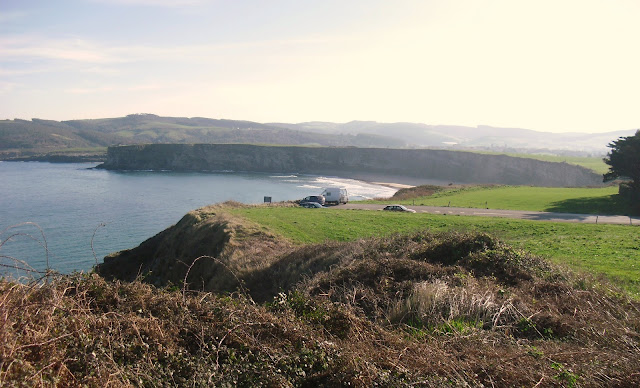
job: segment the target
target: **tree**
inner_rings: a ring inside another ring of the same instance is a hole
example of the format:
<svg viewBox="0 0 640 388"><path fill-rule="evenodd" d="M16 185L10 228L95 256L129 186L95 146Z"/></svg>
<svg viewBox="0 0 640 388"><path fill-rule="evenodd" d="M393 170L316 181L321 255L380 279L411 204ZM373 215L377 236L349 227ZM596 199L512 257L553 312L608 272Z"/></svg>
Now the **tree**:
<svg viewBox="0 0 640 388"><path fill-rule="evenodd" d="M620 194L630 199L634 202L640 201L640 130L637 130L634 136L621 137L607 145L611 150L603 160L610 166L608 171L603 177L604 182L610 181L619 178L629 179L629 181L620 185Z"/></svg>

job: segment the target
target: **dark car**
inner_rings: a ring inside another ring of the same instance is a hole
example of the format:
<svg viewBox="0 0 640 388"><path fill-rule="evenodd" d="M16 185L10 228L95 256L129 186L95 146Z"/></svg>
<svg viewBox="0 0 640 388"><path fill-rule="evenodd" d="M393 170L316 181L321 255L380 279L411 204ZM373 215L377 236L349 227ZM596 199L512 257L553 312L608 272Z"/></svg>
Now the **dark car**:
<svg viewBox="0 0 640 388"><path fill-rule="evenodd" d="M323 208L325 207L316 202L306 202L304 203L300 203L300 206L306 208Z"/></svg>
<svg viewBox="0 0 640 388"><path fill-rule="evenodd" d="M321 195L316 195L312 196L308 196L300 200L300 205L307 203L317 203L321 205L325 205L325 197Z"/></svg>
<svg viewBox="0 0 640 388"><path fill-rule="evenodd" d="M412 209L406 208L405 206L401 205L388 205L382 210L389 211L394 211L405 212L416 213L416 211Z"/></svg>

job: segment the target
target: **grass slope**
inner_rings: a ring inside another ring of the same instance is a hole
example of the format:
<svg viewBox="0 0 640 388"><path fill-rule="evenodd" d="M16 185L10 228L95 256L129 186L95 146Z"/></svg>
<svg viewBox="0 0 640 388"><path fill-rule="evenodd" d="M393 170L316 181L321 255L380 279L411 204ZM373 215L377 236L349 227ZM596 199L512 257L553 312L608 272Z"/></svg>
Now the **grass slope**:
<svg viewBox="0 0 640 388"><path fill-rule="evenodd" d="M600 174L605 174L608 170L609 166L604 162L602 157L590 157L570 156L550 155L517 153L506 153L506 155L515 157L530 158L544 161L555 162L563 162L580 166L590 169Z"/></svg>
<svg viewBox="0 0 640 388"><path fill-rule="evenodd" d="M516 210L543 211L567 213L613 215L625 215L629 213L628 204L619 198L617 186L610 186L599 188L566 188L519 186L469 186L450 189L445 188L425 195L406 196L403 191L399 191L395 196L387 200L371 201L366 202L387 203L399 203L409 205L443 206Z"/></svg>
<svg viewBox="0 0 640 388"><path fill-rule="evenodd" d="M328 209L312 209L277 207L234 208L233 213L247 218L297 243L317 243L327 241L351 241L368 237L407 233L427 229L433 231L466 230L490 233L514 245L550 259L555 263L567 265L576 270L587 271L596 275L604 275L635 295L640 297L640 234L635 226L558 223L485 217L473 217L421 214L400 214L371 211Z"/></svg>
<svg viewBox="0 0 640 388"><path fill-rule="evenodd" d="M118 143L122 139L111 134L105 134L94 131L80 131L58 122L34 119L34 121L16 120L0 120L0 154L21 153L25 155L58 151L68 151L76 149L87 150L92 150L97 147L105 148L109 145Z"/></svg>

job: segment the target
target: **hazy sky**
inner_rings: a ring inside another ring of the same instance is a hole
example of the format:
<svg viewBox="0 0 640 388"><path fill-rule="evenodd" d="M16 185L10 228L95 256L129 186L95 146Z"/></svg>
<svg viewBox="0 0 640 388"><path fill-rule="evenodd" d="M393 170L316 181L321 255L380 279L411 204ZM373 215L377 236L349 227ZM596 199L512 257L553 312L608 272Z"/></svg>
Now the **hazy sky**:
<svg viewBox="0 0 640 388"><path fill-rule="evenodd" d="M151 113L168 116L193 116L275 122L374 120L384 122L410 121L431 124L488 125L558 132L599 132L640 128L640 0L393 0L0 0L0 118L43 118L59 120L124 116L133 113Z"/></svg>

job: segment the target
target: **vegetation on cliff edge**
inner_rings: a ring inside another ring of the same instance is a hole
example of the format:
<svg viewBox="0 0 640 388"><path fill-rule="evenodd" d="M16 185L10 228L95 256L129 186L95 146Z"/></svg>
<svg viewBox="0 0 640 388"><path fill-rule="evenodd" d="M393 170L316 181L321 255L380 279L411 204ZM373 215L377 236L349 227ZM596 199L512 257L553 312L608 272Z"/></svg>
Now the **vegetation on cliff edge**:
<svg viewBox="0 0 640 388"><path fill-rule="evenodd" d="M397 233L412 233L425 229L434 232L454 230L483 232L496 236L514 246L544 257L559 265L566 265L576 271L586 271L596 276L605 277L638 297L640 296L640 274L638 270L640 238L637 226L548 222L490 217L460 216L429 214L400 214L377 211L322 209L318 211L300 208L270 207L257 206L232 209L232 213L246 218L293 242L300 243L320 243L326 241L349 241L376 236L388 236Z"/></svg>
<svg viewBox="0 0 640 388"><path fill-rule="evenodd" d="M0 280L0 385L7 386L315 386L509 386L622 387L640 385L640 305L608 283L568 271L484 233L425 230L343 241L293 244L264 226L233 214L245 209L242 205L230 204L194 210L175 225L134 249L114 255L97 269L98 274L53 277L30 284ZM121 268L133 259L134 276Z"/></svg>
<svg viewBox="0 0 640 388"><path fill-rule="evenodd" d="M269 266L244 273L241 286L219 294L171 286L159 289L141 282L106 281L96 275L66 276L36 286L0 281L1 350L0 382L3 386L36 385L143 386L469 386L631 386L640 383L637 366L640 361L640 311L637 303L593 287L589 279L576 277L522 251L516 250L485 234L447 233L435 234L423 232L411 235L294 247L272 259Z"/></svg>

